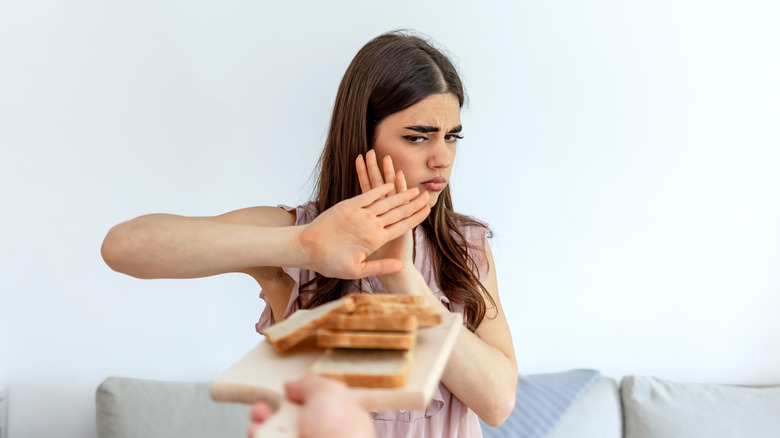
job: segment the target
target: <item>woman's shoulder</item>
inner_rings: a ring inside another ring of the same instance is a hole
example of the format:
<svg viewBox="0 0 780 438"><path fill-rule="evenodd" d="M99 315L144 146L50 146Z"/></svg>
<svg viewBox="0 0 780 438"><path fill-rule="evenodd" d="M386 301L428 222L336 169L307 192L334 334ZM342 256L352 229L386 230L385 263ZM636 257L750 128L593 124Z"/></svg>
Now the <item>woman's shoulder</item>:
<svg viewBox="0 0 780 438"><path fill-rule="evenodd" d="M456 213L454 216L454 222L459 231L462 233L466 240L470 245L479 244L478 246L483 246L486 239L492 236L492 233L489 224L473 217Z"/></svg>
<svg viewBox="0 0 780 438"><path fill-rule="evenodd" d="M308 202L308 203L292 207L287 205L281 204L278 207L293 215L294 219L292 225L301 225L310 223L316 218L319 213L317 208L314 202Z"/></svg>
<svg viewBox="0 0 780 438"><path fill-rule="evenodd" d="M490 227L487 223L469 216L458 215L457 225L464 238L469 257L474 264L479 281L484 285L487 280L488 274L490 270L488 238L492 236Z"/></svg>

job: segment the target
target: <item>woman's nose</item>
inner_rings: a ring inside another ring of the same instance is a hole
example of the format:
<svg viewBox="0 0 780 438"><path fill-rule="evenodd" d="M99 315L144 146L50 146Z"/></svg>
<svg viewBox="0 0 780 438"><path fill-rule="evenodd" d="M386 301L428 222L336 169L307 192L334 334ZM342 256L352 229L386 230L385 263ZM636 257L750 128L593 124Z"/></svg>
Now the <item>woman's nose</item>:
<svg viewBox="0 0 780 438"><path fill-rule="evenodd" d="M449 144L442 139L440 139L431 145L431 152L428 158L428 166L431 168L447 168L452 165L455 153L455 144Z"/></svg>

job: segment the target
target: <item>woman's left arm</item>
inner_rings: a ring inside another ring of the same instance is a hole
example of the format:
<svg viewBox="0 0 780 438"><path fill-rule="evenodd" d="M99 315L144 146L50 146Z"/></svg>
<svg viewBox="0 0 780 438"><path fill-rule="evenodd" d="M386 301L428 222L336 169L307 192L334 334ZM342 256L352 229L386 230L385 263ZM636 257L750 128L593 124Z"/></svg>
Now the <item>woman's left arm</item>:
<svg viewBox="0 0 780 438"><path fill-rule="evenodd" d="M510 330L499 298L495 266L489 244L485 246L489 269L488 276L484 285L495 303L495 307L490 307L490 301L485 297L488 308L485 316L474 333L463 326L442 377L443 382L451 392L474 411L489 426L496 427L506 420L514 408L518 375L518 370ZM436 296L432 297L443 306Z"/></svg>
<svg viewBox="0 0 780 438"><path fill-rule="evenodd" d="M488 265L488 276L484 285L496 307L487 307L486 314L474 334L461 325L461 330L442 377L442 381L455 396L469 407L488 425L497 426L504 422L514 408L518 371L510 331L499 299L494 261L489 246L485 241L485 254ZM443 312L450 312L430 289L419 270L413 266L413 240L411 231L386 244L371 257L395 258L401 261L404 267L401 271L378 277L389 293L407 294L411 291L422 294L428 304ZM406 182L402 173L396 174L390 156L382 157L383 174L379 169L374 150L369 150L364 161L362 155L356 159L356 168L362 191L366 192L384 183L395 183L397 192L406 191ZM486 305L490 306L490 299L484 296Z"/></svg>
<svg viewBox="0 0 780 438"><path fill-rule="evenodd" d="M484 285L495 303L495 307L490 307L490 301L485 298L488 308L485 316L474 334L463 326L443 374L442 381L455 396L469 407L489 426L495 427L503 423L513 410L518 376L517 365L509 327L499 299L494 261L489 246L486 242L486 253L489 270L487 279ZM422 291L427 303L443 311L449 311L434 294L430 289L419 271L412 267L385 280L385 285L389 292L398 291Z"/></svg>

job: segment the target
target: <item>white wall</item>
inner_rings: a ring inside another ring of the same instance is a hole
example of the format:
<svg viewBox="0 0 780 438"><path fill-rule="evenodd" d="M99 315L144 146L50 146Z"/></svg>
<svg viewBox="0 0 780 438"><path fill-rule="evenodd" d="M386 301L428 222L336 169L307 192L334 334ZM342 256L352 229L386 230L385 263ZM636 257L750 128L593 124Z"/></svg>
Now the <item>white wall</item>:
<svg viewBox="0 0 780 438"><path fill-rule="evenodd" d="M111 225L150 211L206 216L250 205L296 204L307 198L311 173L324 136L337 84L348 62L362 44L383 31L401 27L418 28L446 46L458 62L470 96L453 187L457 209L491 222L502 300L511 324L521 373L592 367L614 377L637 373L683 380L743 383L780 383L779 319L780 265L780 110L779 11L776 1L524 2L511 6L462 1L420 2L332 2L156 1L112 2L39 0L0 3L0 246L0 381L10 384L11 437L94 437L94 389L109 374L175 380L211 380L260 340L253 327L262 309L255 283L237 274L198 280L139 281L110 271L99 257L99 245Z"/></svg>

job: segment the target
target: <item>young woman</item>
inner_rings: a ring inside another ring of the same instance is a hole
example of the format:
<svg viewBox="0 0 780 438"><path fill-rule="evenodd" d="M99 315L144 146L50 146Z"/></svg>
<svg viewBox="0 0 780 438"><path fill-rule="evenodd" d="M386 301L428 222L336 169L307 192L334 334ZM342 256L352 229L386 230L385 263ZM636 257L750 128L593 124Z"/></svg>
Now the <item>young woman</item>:
<svg viewBox="0 0 780 438"><path fill-rule="evenodd" d="M378 37L363 46L350 64L339 87L326 143L322 154L316 199L299 207L253 207L210 218L151 214L117 225L108 234L103 245L103 257L111 268L141 278L192 278L228 272L245 272L257 280L267 305L256 327L259 331L301 308L311 308L351 292L407 294L420 294L443 311L461 312L464 326L430 405L422 412L397 411L372 413L379 437L481 437L477 416L490 426L500 425L513 409L518 372L509 329L499 300L495 270L484 224L454 212L448 183L462 127L459 114L465 97L458 73L448 58L421 37L395 31Z"/></svg>

